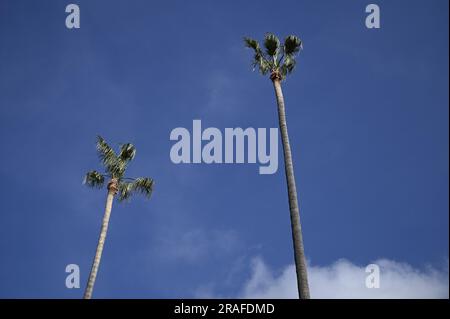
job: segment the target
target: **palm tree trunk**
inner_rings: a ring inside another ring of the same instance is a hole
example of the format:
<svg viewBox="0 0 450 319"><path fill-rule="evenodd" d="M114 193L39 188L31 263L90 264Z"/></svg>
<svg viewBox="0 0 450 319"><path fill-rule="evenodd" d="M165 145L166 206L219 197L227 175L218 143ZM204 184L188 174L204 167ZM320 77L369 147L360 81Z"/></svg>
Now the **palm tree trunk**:
<svg viewBox="0 0 450 319"><path fill-rule="evenodd" d="M280 77L275 74L272 78L278 105L279 124L281 135L284 153L285 171L287 183L292 233L296 268L298 292L300 299L309 299L310 297L304 248L302 236L298 202L291 150L289 141L286 118L285 109Z"/></svg>
<svg viewBox="0 0 450 319"><path fill-rule="evenodd" d="M89 277L86 289L84 295L84 299L91 299L96 278L96 277L100 263L102 253L107 233L110 216L112 208L113 199L117 191L117 181L113 180L108 183L108 191L106 205L99 238L95 256Z"/></svg>

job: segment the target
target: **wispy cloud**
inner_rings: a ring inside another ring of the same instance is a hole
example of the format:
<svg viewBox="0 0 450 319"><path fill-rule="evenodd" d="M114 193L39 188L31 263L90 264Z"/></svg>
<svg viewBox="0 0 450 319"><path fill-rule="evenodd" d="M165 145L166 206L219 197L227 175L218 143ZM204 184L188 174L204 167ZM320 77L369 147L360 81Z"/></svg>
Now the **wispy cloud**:
<svg viewBox="0 0 450 319"><path fill-rule="evenodd" d="M232 230L206 230L198 228L185 231L174 238L168 236L159 239L158 249L161 253L161 257L164 259L180 261L192 263L200 263L206 258L218 256L227 255L233 251L238 246L238 235Z"/></svg>
<svg viewBox="0 0 450 319"><path fill-rule="evenodd" d="M367 288L365 284L366 277L365 266L356 265L349 261L342 259L329 266L309 266L309 279L312 298L332 299L337 298L354 298L358 299L385 298L389 299L402 298L408 299L425 298L449 298L448 260L445 270L439 270L429 267L424 270L415 269L408 264L385 259L381 259L373 262L380 266L380 288ZM239 297L244 298L297 298L296 276L294 265L288 265L278 276L269 268L261 258L254 258L251 265L252 270L250 279L244 285Z"/></svg>

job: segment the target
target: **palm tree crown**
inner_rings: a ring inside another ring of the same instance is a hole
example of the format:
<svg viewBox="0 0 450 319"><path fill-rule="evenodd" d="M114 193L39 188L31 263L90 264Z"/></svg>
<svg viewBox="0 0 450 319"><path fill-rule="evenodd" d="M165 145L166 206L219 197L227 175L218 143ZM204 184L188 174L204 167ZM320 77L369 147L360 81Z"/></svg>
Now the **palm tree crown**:
<svg viewBox="0 0 450 319"><path fill-rule="evenodd" d="M128 199L133 193L140 193L147 197L150 197L153 189L153 179L145 177L133 178L124 177L126 169L130 161L134 159L136 152L134 145L130 143L122 144L118 156L114 151L101 136L97 136L97 149L100 160L105 169L105 174L102 174L94 170L87 173L84 179L84 184L90 187L102 188L105 181L105 177L109 177L111 181L114 181L118 194L118 200L121 201Z"/></svg>
<svg viewBox="0 0 450 319"><path fill-rule="evenodd" d="M277 77L281 80L294 70L296 63L295 56L303 47L302 42L296 35L290 35L286 37L283 46L277 36L270 33L266 33L264 41L264 52L261 48L257 40L246 37L244 37L244 41L247 47L253 49L255 53L253 62L252 64L254 69L258 68L261 74L265 75L270 72L271 77Z"/></svg>

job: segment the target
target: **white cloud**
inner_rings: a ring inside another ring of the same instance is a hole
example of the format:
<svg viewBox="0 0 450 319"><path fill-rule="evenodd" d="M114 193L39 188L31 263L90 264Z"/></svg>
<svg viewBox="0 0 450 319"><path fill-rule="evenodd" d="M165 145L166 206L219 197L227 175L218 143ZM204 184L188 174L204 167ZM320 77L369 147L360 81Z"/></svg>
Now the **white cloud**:
<svg viewBox="0 0 450 319"><path fill-rule="evenodd" d="M430 267L425 270L418 270L407 264L384 259L373 262L380 266L380 287L368 289L365 285L366 275L365 266L358 266L346 260L340 260L329 266L309 266L309 279L312 298L332 299L337 298L354 298L358 299L381 298L403 298L407 299L424 298L449 298L448 260L445 270L437 270ZM261 258L255 258L252 263L252 271L250 279L244 285L240 297L245 298L297 298L296 276L294 265L287 266L279 275L274 275Z"/></svg>

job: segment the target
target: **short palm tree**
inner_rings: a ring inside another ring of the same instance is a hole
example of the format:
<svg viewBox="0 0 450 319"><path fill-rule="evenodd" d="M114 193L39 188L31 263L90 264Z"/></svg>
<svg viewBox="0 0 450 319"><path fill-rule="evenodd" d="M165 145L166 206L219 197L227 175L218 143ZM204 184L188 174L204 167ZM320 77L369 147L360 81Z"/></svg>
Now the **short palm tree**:
<svg viewBox="0 0 450 319"><path fill-rule="evenodd" d="M124 177L125 171L130 161L134 159L136 152L135 147L129 143L124 144L120 146L120 151L118 156L102 137L98 136L97 141L97 149L99 157L106 172L102 174L96 171L90 171L85 175L84 182L87 186L99 188L102 188L106 179L108 179L107 188L107 195L106 206L95 256L84 295L84 299L91 299L93 290L105 241L114 197L118 194L118 200L121 201L128 199L134 193L140 193L147 197L151 197L154 181L150 178L141 177L137 178L130 178Z"/></svg>
<svg viewBox="0 0 450 319"><path fill-rule="evenodd" d="M264 42L264 51L256 40L245 37L244 40L246 46L254 50L253 69L258 68L262 75L269 74L274 86L278 109L278 115L284 154L285 174L286 174L291 224L296 268L298 292L300 299L309 299L310 295L309 290L305 257L301 228L293 164L291 149L289 141L286 118L284 100L281 86L281 82L293 71L296 65L296 55L302 48L302 42L298 37L291 35L286 38L283 45L274 34L266 34Z"/></svg>

